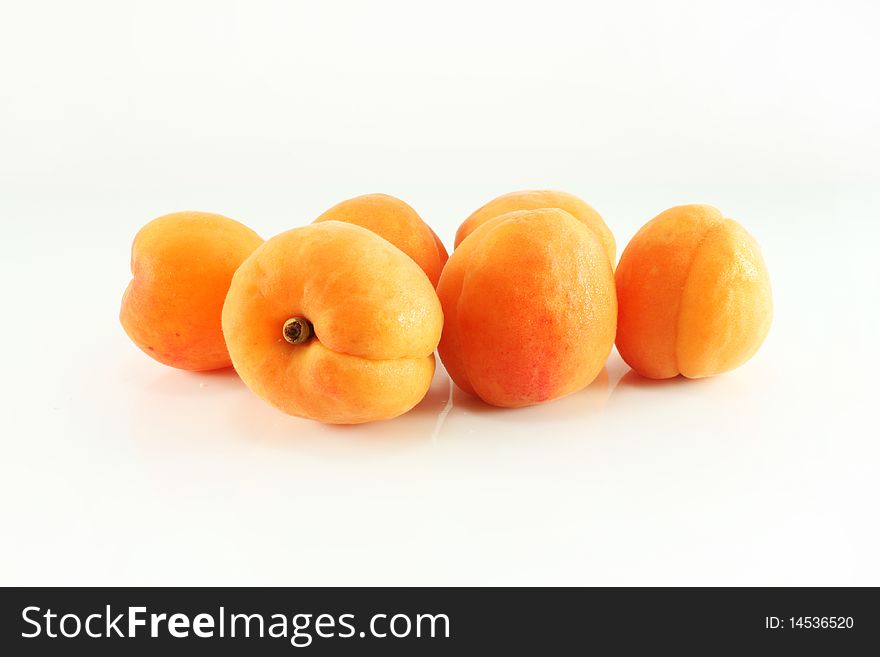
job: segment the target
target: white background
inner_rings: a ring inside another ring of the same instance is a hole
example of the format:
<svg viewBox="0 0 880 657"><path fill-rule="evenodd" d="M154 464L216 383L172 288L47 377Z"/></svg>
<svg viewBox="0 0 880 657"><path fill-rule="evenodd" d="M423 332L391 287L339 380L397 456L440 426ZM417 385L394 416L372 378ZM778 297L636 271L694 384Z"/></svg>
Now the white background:
<svg viewBox="0 0 880 657"><path fill-rule="evenodd" d="M335 2L0 2L0 220L2 224L0 427L0 584L880 584L878 513L880 450L877 427L880 102L877 83L879 4L871 2ZM198 208L237 217L266 237L307 222L340 200L369 191L394 194L411 203L447 242L470 211L502 192L547 187L573 191L598 208L616 235L619 253L640 225L667 207L686 202L710 202L745 225L762 244L774 287L777 317L765 346L747 366L714 380L653 383L637 378L614 352L597 384L562 401L519 411L494 410L456 391L441 369L426 400L411 413L391 422L352 428L329 427L282 415L253 396L232 373L190 374L162 367L133 347L116 320L133 236L143 222L169 211Z"/></svg>

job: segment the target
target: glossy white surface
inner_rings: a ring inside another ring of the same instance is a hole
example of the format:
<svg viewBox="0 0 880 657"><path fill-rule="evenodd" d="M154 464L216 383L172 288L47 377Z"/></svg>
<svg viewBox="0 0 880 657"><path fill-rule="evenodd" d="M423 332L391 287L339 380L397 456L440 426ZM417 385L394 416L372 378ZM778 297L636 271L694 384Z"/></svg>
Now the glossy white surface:
<svg viewBox="0 0 880 657"><path fill-rule="evenodd" d="M877 373L878 365L878 93L870 67L880 53L868 30L879 14L870 3L754 3L609 6L543 2L539 9L464 3L426 17L411 3L325 8L319 4L104 4L87 11L61 3L6 5L0 11L0 218L3 230L0 413L0 584L879 584ZM329 427L282 415L253 396L232 372L189 374L161 367L131 345L115 317L128 276L129 241L142 223L169 210L201 208L234 216L266 236L309 221L338 200L374 190L398 195L412 204L451 247L455 228L472 210L499 193L525 187L557 187L581 195L603 213L622 249L640 225L670 205L711 202L744 224L762 245L774 286L776 318L769 338L754 360L731 374L704 381L649 382L638 377L613 352L603 376L589 388L559 402L511 412L490 408L452 388L441 368L424 403L398 420L363 427Z"/></svg>

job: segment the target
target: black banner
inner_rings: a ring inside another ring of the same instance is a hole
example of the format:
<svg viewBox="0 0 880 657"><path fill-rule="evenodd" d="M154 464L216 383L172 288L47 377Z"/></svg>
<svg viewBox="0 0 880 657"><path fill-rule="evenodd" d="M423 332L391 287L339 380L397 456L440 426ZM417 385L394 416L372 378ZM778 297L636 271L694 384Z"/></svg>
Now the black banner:
<svg viewBox="0 0 880 657"><path fill-rule="evenodd" d="M83 588L2 588L0 648L5 655L62 655L76 649L90 655L155 654L168 655L313 654L442 655L484 650L492 654L566 654L597 649L626 653L647 648L709 655L732 650L772 650L845 655L877 651L879 604L876 589L806 588L668 589L426 588Z"/></svg>

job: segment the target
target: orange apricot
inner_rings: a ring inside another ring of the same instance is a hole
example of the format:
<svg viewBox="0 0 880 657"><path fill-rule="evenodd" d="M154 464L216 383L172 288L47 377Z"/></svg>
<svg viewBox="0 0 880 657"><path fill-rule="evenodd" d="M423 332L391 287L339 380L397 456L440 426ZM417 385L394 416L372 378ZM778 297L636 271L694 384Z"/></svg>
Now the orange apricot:
<svg viewBox="0 0 880 657"><path fill-rule="evenodd" d="M265 242L243 263L234 276L222 313L223 329L234 365L241 378L257 395L286 413L329 423L352 424L396 417L414 407L428 392L434 370L434 352L440 337L443 318L438 298L427 276L410 257L371 231L348 222L326 221L287 231Z"/></svg>
<svg viewBox="0 0 880 657"><path fill-rule="evenodd" d="M769 277L758 243L736 222L723 216L720 211L710 205L683 205L666 210L643 226L625 248L616 272L619 313L616 343L621 356L634 370L646 377L657 379L670 378L681 374L689 378L707 377L728 371L744 363L755 354L769 331L772 317L772 301Z"/></svg>
<svg viewBox="0 0 880 657"><path fill-rule="evenodd" d="M421 267L435 287L448 256L446 249L432 229L425 223L414 209L402 200L386 194L367 194L343 201L329 209L317 218L314 222L339 221L355 224L368 229L387 240L409 256Z"/></svg>
<svg viewBox="0 0 880 657"><path fill-rule="evenodd" d="M580 198L566 192L547 190L523 190L502 195L489 202L471 214L461 225L456 233L455 248L478 227L490 219L512 211L546 208L557 208L567 212L585 224L600 240L610 263L614 266L616 254L615 238L598 212Z"/></svg>
<svg viewBox="0 0 880 657"><path fill-rule="evenodd" d="M146 224L136 235L131 252L132 279L125 291L121 304L120 320L127 334L138 347L161 363L185 370L200 371L229 367L231 363L221 330L221 310L235 270L263 240L251 229L232 219L216 214L201 212L179 212L162 216Z"/></svg>
<svg viewBox="0 0 880 657"><path fill-rule="evenodd" d="M569 213L556 207L511 212L486 221L455 249L441 275L438 292L446 319L438 352L451 378L459 387L493 405L504 407L525 406L555 399L588 386L602 369L614 342L617 307L613 275L603 244L595 234Z"/></svg>

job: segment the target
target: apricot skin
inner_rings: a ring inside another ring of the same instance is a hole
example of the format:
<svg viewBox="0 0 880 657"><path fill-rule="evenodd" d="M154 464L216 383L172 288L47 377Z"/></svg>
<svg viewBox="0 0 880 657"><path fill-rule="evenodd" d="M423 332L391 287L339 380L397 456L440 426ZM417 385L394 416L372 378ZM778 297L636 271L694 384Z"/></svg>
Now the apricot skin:
<svg viewBox="0 0 880 657"><path fill-rule="evenodd" d="M368 229L387 240L409 256L420 266L435 287L448 257L446 249L436 234L421 218L413 208L398 198L384 194L367 194L344 201L329 209L316 219L315 223L326 221L340 221L355 224Z"/></svg>
<svg viewBox="0 0 880 657"><path fill-rule="evenodd" d="M601 371L614 343L617 306L612 270L600 239L583 224L562 209L545 208L507 213L485 222L456 248L442 274L438 288L445 319L439 354L450 376L460 388L498 407L517 407L540 403L570 394L590 384Z"/></svg>
<svg viewBox="0 0 880 657"><path fill-rule="evenodd" d="M580 198L565 192L549 190L524 190L505 194L494 199L471 214L461 225L456 233L455 244L456 249L463 240L482 224L493 218L512 211L546 208L557 208L567 212L583 223L596 234L602 244L611 266L615 266L616 248L614 236L598 212Z"/></svg>
<svg viewBox="0 0 880 657"><path fill-rule="evenodd" d="M223 328L234 366L245 383L259 396L288 414L336 424L353 424L392 418L409 410L425 396L434 372L434 351L439 340L443 321L439 300L428 278L413 260L384 239L362 227L338 221L327 221L284 232L261 245L236 271L223 310ZM301 344L291 345L281 336L285 321L294 317L303 317L312 324L313 337Z"/></svg>
<svg viewBox="0 0 880 657"><path fill-rule="evenodd" d="M198 371L225 368L232 365L221 330L221 313L224 300L235 270L263 240L253 231L239 222L217 214L201 212L178 212L157 218L145 225L137 234L132 245L131 262L132 279L124 293L119 319L132 341L147 354L163 364L185 370Z"/></svg>
<svg viewBox="0 0 880 657"><path fill-rule="evenodd" d="M758 244L740 225L710 205L683 205L666 210L641 228L624 250L616 274L619 308L617 345L620 355L635 371L648 378L663 379L683 375L689 378L713 376L736 368L754 355L767 335L772 321L772 300L769 276Z"/></svg>

